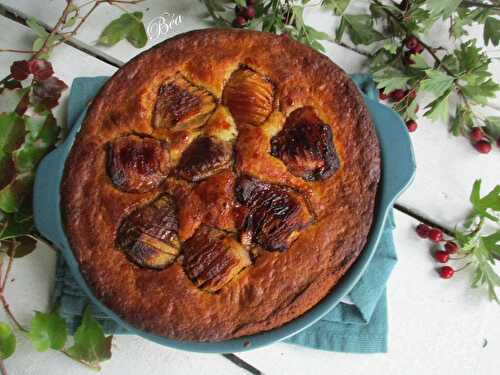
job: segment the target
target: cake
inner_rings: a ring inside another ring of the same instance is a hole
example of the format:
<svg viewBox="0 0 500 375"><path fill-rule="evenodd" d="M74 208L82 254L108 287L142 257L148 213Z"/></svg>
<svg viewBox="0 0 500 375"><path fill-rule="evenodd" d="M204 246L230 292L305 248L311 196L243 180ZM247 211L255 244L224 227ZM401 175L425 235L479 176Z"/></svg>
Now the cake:
<svg viewBox="0 0 500 375"><path fill-rule="evenodd" d="M96 297L129 324L147 332L177 340L211 342L251 335L281 326L307 312L331 292L362 251L372 223L381 163L377 136L362 97L351 79L325 56L285 36L251 31L208 29L178 35L137 56L116 72L93 99L67 160L61 187L61 206L65 230L83 276Z"/></svg>

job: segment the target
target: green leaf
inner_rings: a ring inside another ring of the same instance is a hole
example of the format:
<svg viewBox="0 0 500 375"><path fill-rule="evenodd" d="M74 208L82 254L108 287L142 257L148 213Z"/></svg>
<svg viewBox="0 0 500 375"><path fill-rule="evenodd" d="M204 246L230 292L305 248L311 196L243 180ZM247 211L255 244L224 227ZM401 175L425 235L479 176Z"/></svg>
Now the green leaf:
<svg viewBox="0 0 500 375"><path fill-rule="evenodd" d="M49 34L45 29L34 17L31 17L26 20L26 24L41 38L46 38Z"/></svg>
<svg viewBox="0 0 500 375"><path fill-rule="evenodd" d="M66 322L54 312L50 313L44 313L36 311L31 324L31 328L28 334L28 336L34 347L37 351L42 352L47 350L50 348L56 350L62 349L68 337Z"/></svg>
<svg viewBox="0 0 500 375"><path fill-rule="evenodd" d="M24 173L16 176L7 186L3 187L0 191L0 210L1 210L7 213L13 213L19 210L26 196L30 193L34 177L33 173Z"/></svg>
<svg viewBox="0 0 500 375"><path fill-rule="evenodd" d="M488 17L485 22L483 32L483 36L485 45L488 45L490 41L495 46L499 45L500 39L500 20L493 17Z"/></svg>
<svg viewBox="0 0 500 375"><path fill-rule="evenodd" d="M444 19L449 17L458 7L462 0L427 0L426 2L427 6L431 13L431 17L436 17L440 16Z"/></svg>
<svg viewBox="0 0 500 375"><path fill-rule="evenodd" d="M373 29L373 18L368 15L344 15L343 18L345 21L347 27L347 31L350 37L352 42L357 45L357 44L368 45L376 41L385 39L385 37L379 32Z"/></svg>
<svg viewBox="0 0 500 375"><path fill-rule="evenodd" d="M470 201L473 205L473 209L479 216L484 217L496 222L500 219L494 216L487 210L491 210L495 212L500 212L500 185L496 185L494 189L482 198L480 196L481 180L476 180L473 185L473 188L470 197Z"/></svg>
<svg viewBox="0 0 500 375"><path fill-rule="evenodd" d="M125 13L107 25L102 32L98 40L98 43L106 46L112 46L124 39L126 39L133 45L138 48L143 47L147 41L147 37L142 19L144 13L140 12L135 12L131 13Z"/></svg>
<svg viewBox="0 0 500 375"><path fill-rule="evenodd" d="M22 141L24 137L25 131L24 125L21 117L14 112L10 113L0 114L0 152L9 153L16 149Z"/></svg>
<svg viewBox="0 0 500 375"><path fill-rule="evenodd" d="M29 90L29 87L21 89L4 89L0 94L0 113L5 113L14 112L23 98Z"/></svg>
<svg viewBox="0 0 500 375"><path fill-rule="evenodd" d="M427 78L421 82L420 88L425 91L428 91L432 93L437 97L439 97L449 90L454 82L454 78L445 73L438 70L430 69L426 70Z"/></svg>
<svg viewBox="0 0 500 375"><path fill-rule="evenodd" d="M16 338L13 333L11 326L4 322L0 322L0 359L4 360L9 357L14 353L16 346Z"/></svg>
<svg viewBox="0 0 500 375"><path fill-rule="evenodd" d="M35 117L31 117L30 122L26 124L29 130L30 130L26 136L23 144L18 149L13 152L13 156L16 169L19 173L34 171L39 162L55 143L60 130L55 119L49 111L45 116Z"/></svg>
<svg viewBox="0 0 500 375"><path fill-rule="evenodd" d="M487 129L488 133L496 139L500 138L500 117L496 116L490 116L485 118L485 122Z"/></svg>
<svg viewBox="0 0 500 375"><path fill-rule="evenodd" d="M93 318L89 306L85 310L81 324L78 328L74 336L74 345L68 349L68 353L75 358L86 361L92 364L95 364L108 359L111 358L111 348L112 336L105 337L103 330L97 321Z"/></svg>
<svg viewBox="0 0 500 375"><path fill-rule="evenodd" d="M497 259L500 260L500 230L498 231L491 234L492 235L482 237L481 239L485 247L492 256Z"/></svg>
<svg viewBox="0 0 500 375"><path fill-rule="evenodd" d="M405 88L407 83L412 77L399 70L392 67L388 67L378 71L373 74L374 78L377 83L377 87L384 90L386 92L390 92L396 89L401 89Z"/></svg>
<svg viewBox="0 0 500 375"><path fill-rule="evenodd" d="M425 107L430 109L423 115L435 121L439 121L448 122L449 116L449 97L452 89L449 89L444 93Z"/></svg>
<svg viewBox="0 0 500 375"><path fill-rule="evenodd" d="M337 15L341 15L345 10L349 4L351 0L323 0L322 2L322 6L332 11Z"/></svg>
<svg viewBox="0 0 500 375"><path fill-rule="evenodd" d="M127 36L127 40L136 48L141 48L145 46L147 42L148 38L146 32L143 22L137 21L132 24L129 32ZM137 15L140 15L139 19L143 18L141 12L133 12Z"/></svg>
<svg viewBox="0 0 500 375"><path fill-rule="evenodd" d="M429 66L426 61L422 54L413 54L412 53L411 58L414 62L415 63L410 65L412 69L425 70L429 69Z"/></svg>
<svg viewBox="0 0 500 375"><path fill-rule="evenodd" d="M472 100L482 105L486 105L489 98L495 98L497 93L500 89L500 85L495 82L491 79L487 80L478 84L468 84L463 86L462 90L464 94Z"/></svg>
<svg viewBox="0 0 500 375"><path fill-rule="evenodd" d="M398 48L400 47L400 43L399 43L394 40L391 40L384 43L383 48L393 55L397 53Z"/></svg>

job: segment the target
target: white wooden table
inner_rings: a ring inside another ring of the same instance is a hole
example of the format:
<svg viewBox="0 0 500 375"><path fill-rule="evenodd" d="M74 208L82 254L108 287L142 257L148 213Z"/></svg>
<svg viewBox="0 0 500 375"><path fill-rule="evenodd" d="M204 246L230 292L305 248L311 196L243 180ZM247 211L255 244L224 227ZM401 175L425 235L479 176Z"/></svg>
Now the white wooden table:
<svg viewBox="0 0 500 375"><path fill-rule="evenodd" d="M395 233L399 262L388 284L390 332L389 353L372 355L343 354L319 351L281 343L237 355L242 359L265 374L476 374L487 375L500 373L500 307L488 302L482 293L468 288L469 276L463 272L450 281L440 280L435 273L427 242L418 240L414 232L416 213L449 228L467 213L469 193L474 179L482 177L485 190L500 182L500 152L496 149L489 155L478 154L464 139L453 139L442 124L434 124L420 117L418 130L412 136L418 167L416 179L410 189L399 198L398 204L407 214L397 209L395 213L397 227ZM165 348L137 337L117 336L114 341L113 359L103 364L103 374L245 374L249 372L220 355L196 354ZM94 45L104 25L120 14L120 10L103 5L89 20L70 45L62 45L55 50L52 60L58 76L69 84L78 76L109 75L140 51L123 42L111 48L103 48ZM8 298L21 321L28 323L34 309L43 310L47 308L55 267L55 254L41 245L33 254L15 262L12 285L8 288ZM87 374L88 370L56 352L36 353L24 337L19 337L16 354L5 362L7 367L14 375L42 374L61 375ZM167 35L146 45L145 50L163 39L185 31L206 27L200 17L205 7L198 1L148 0L134 8L144 12L145 23L167 11L182 15L182 23ZM17 14L20 18L35 17L47 26L53 26L64 5L65 0L2 0L1 7ZM30 49L34 36L29 29L8 17L0 15L0 48ZM327 55L348 72L360 72L363 66L363 57L336 45L326 43ZM336 24L331 15L312 9L307 12L307 20L320 29L332 33ZM0 77L7 75L10 63L23 56L3 52L0 56ZM500 81L500 62L495 60L492 70ZM65 119L64 105L60 105L57 115L61 122ZM357 0L350 10L363 6ZM500 108L500 101L497 97L496 106ZM433 35L444 35L436 31Z"/></svg>

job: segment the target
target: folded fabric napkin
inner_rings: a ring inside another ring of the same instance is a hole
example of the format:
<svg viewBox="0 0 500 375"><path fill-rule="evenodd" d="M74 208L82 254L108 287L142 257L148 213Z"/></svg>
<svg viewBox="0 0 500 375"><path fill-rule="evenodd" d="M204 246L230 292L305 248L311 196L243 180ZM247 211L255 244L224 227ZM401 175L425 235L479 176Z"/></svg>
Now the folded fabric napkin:
<svg viewBox="0 0 500 375"><path fill-rule="evenodd" d="M307 329L286 340L286 342L323 350L358 353L378 353L387 351L387 302L385 285L397 259L392 234L394 227L392 211L385 225L384 231L377 249L365 273L349 294L350 302L341 302L321 320ZM107 333L126 334L126 330L111 319L89 300L73 278L61 255L57 263L53 300L58 305L61 316L67 321L70 331L74 332L80 323L84 308L90 304L96 319L100 321ZM68 125L72 126L89 103L109 77L82 77L74 80L71 89L68 106ZM372 99L378 99L377 91L373 81L369 75L358 74L351 76L360 89Z"/></svg>

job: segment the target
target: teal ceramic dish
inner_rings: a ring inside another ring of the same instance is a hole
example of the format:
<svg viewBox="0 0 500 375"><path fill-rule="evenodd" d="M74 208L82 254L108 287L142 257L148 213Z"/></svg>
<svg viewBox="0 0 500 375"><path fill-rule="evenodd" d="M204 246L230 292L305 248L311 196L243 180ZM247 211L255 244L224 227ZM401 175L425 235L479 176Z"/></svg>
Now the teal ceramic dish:
<svg viewBox="0 0 500 375"><path fill-rule="evenodd" d="M74 256L64 230L60 208L60 186L63 175L64 165L85 116L84 112L73 127L65 142L43 159L38 168L34 188L34 218L37 229L61 251L75 279L93 302L113 319L132 333L166 346L187 351L222 353L243 351L258 348L287 338L309 327L320 319L339 303L342 298L347 295L360 278L370 261L377 247L388 214L395 200L412 181L415 171L415 163L410 139L405 124L395 112L375 100L376 91L373 87L369 88L361 87L368 94L364 95L366 103L375 125L379 139L382 152L382 172L372 226L366 245L358 259L332 291L319 304L298 318L282 326L269 331L246 337L219 342L207 343L180 341L170 339L139 330L124 321L95 297L80 272L78 263ZM357 81L356 76L352 78Z"/></svg>

